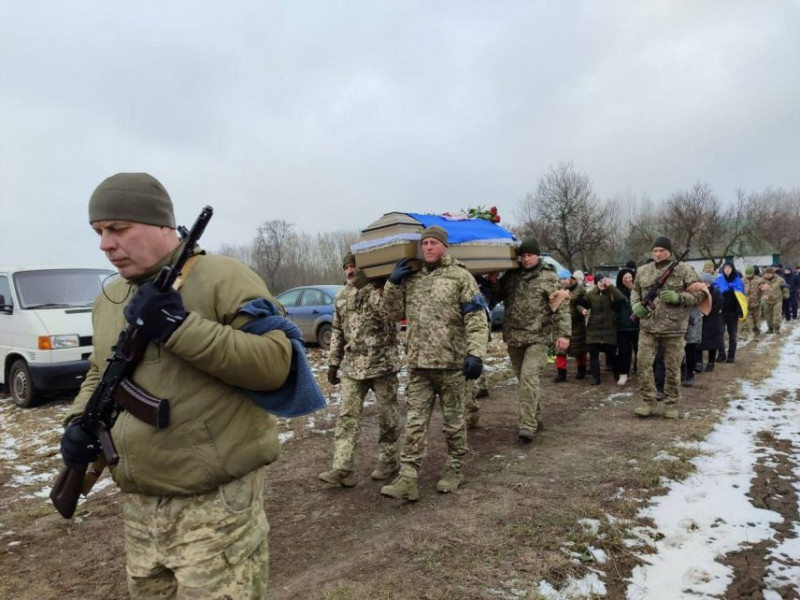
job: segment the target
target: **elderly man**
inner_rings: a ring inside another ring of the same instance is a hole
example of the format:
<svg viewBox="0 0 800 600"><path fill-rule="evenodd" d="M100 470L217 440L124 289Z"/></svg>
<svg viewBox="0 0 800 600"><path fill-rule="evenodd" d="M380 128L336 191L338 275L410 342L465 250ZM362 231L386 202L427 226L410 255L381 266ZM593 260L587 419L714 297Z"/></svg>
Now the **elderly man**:
<svg viewBox="0 0 800 600"><path fill-rule="evenodd" d="M385 480L392 476L398 467L399 415L397 393L397 364L398 360L396 323L390 318L385 308L381 290L365 278L356 268L354 254L347 254L342 262L348 283L335 297L333 323L329 357L328 381L331 385L342 384L342 400L334 437L334 453L332 470L321 473L318 478L328 483L345 487L356 486L355 459L364 401L369 390L373 390L376 398L380 433L378 441L379 451L378 462L370 477L375 480Z"/></svg>
<svg viewBox="0 0 800 600"><path fill-rule="evenodd" d="M525 238L517 250L520 268L508 271L498 280L496 276L491 277L495 282L494 294L497 299L505 302L505 313L503 325L503 336L508 348L509 357L518 379L519 415L518 440L524 443L532 442L541 423L541 409L539 379L547 359L547 347L555 337L557 353L567 351L571 330L570 303L562 300L559 291L562 286L554 268L541 260L538 241L534 238Z"/></svg>
<svg viewBox="0 0 800 600"><path fill-rule="evenodd" d="M435 400L438 395L443 416L448 456L444 472L437 485L438 492L445 493L456 491L463 479L463 463L467 450L467 433L464 415L465 398L468 391L467 380L477 379L482 371L488 335L488 323L484 308L485 304L474 278L462 263L446 254L449 235L442 227L430 226L421 234L422 270L414 272L407 258L398 262L385 287L384 297L389 313L394 320L408 319L406 352L408 364L406 437L400 459L401 467L399 476L393 483L382 488L381 495L415 502L419 498L418 475L427 446L427 431Z"/></svg>
<svg viewBox="0 0 800 600"><path fill-rule="evenodd" d="M291 369L292 345L284 332L275 330L258 336L240 329L253 319L239 311L253 300L272 297L260 277L233 259L196 253L193 266L184 268L182 288L161 292L151 283L162 267L173 264L183 247L176 233L172 201L163 186L152 176L142 173L120 173L105 180L96 188L89 202L89 220L102 250L120 274L95 301L93 310L94 346L89 372L68 415L60 449L65 463L78 469L96 459L98 443L80 424L83 409L103 375L121 330L130 323L153 333L153 340L131 378L151 394L169 400L170 420L166 429L156 429L124 410L110 432L121 458L110 470L122 493L128 589L132 598L265 598L267 587L267 523L263 502L265 469L279 454L276 420L247 396L244 390L276 390L283 385Z"/></svg>
<svg viewBox="0 0 800 600"><path fill-rule="evenodd" d="M698 305L705 295L696 273L692 267L684 262L676 264L663 285L652 309L644 305L643 301L657 281L674 263L671 240L662 236L655 239L652 246L653 262L643 266L637 271L631 293L632 313L640 319L639 359L639 389L641 404L633 412L640 417L648 417L653 414L656 397L656 388L654 372L650 367L654 362L660 345L665 365L664 402L666 407L663 413L664 418L675 419L679 416L677 405L680 399L680 366L684 352L684 336L688 328L689 308Z"/></svg>

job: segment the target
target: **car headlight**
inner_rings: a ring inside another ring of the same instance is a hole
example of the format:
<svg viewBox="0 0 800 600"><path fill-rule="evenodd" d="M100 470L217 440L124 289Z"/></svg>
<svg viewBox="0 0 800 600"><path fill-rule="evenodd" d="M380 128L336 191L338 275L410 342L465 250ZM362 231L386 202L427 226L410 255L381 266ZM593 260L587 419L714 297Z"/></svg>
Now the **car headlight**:
<svg viewBox="0 0 800 600"><path fill-rule="evenodd" d="M40 350L45 350L69 348L74 348L79 347L79 337L76 333L71 335L41 336L38 339L38 346Z"/></svg>

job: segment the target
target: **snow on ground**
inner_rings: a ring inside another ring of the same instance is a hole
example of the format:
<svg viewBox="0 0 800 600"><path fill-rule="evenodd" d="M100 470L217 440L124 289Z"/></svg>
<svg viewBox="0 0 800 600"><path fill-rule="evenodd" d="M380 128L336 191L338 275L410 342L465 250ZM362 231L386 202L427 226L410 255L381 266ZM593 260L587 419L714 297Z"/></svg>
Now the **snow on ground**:
<svg viewBox="0 0 800 600"><path fill-rule="evenodd" d="M740 398L731 400L719 423L700 447L704 455L694 460L698 472L685 481L671 483L666 494L653 500L639 516L653 519L659 540L650 542L657 552L640 556L645 564L634 570L627 592L628 600L663 600L724 598L733 575L731 567L718 562L725 554L741 549L744 545L770 539L775 535L773 524L783 522L783 517L776 512L755 508L747 495L757 459L769 458L775 452L758 445L756 435L760 432L771 431L775 438L792 442L791 457L795 482L800 481L800 403L793 397L800 384L800 327L794 326L782 344L783 354L772 376L757 385L744 382ZM800 596L800 568L787 566L782 557L800 558L800 537L794 537L768 552L768 574L764 596L768 600L781 599L776 589L790 581ZM769 398L779 391L789 391L792 397L784 402ZM800 536L800 523L794 523L794 532Z"/></svg>

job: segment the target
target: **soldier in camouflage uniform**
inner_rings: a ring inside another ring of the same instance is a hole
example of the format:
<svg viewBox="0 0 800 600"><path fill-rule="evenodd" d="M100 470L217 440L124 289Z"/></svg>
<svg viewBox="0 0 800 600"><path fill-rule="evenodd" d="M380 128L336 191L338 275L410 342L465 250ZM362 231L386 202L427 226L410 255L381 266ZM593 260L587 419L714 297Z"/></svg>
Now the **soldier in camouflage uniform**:
<svg viewBox="0 0 800 600"><path fill-rule="evenodd" d="M754 274L755 270L753 266L748 266L745 270L745 276L743 280L748 306L747 316L742 326L742 332L746 334L751 330L755 341L759 339L761 331L760 327L762 315L761 314L761 303L764 293L761 289L762 278Z"/></svg>
<svg viewBox="0 0 800 600"><path fill-rule="evenodd" d="M382 291L369 281L356 268L354 255L348 253L343 262L348 284L336 295L329 358L328 380L333 386L340 382L338 374L341 369L342 401L336 426L332 470L321 473L318 478L328 483L348 487L356 486L355 459L365 396L371 388L375 395L378 409L379 431L379 450L378 463L370 476L376 480L388 479L398 468L399 415L397 393L397 365L398 361L396 323L390 319L383 302Z"/></svg>
<svg viewBox="0 0 800 600"><path fill-rule="evenodd" d="M656 386L652 367L660 344L662 350L666 372L664 388L664 400L666 407L663 414L664 418L674 419L679 417L676 405L680 398L680 366L684 351L684 336L688 328L689 308L697 305L705 297L697 274L691 266L685 263L678 263L662 287L653 312L643 305L642 301L664 271L673 262L671 241L665 237L658 237L653 241L652 252L654 262L646 264L637 271L631 293L632 312L640 319L639 355L638 359L640 384L639 388L641 403L634 411L638 417L647 417L653 414L656 397ZM696 291L689 291L689 287L697 281Z"/></svg>
<svg viewBox="0 0 800 600"><path fill-rule="evenodd" d="M110 432L121 458L109 469L121 492L128 590L131 598L259 599L267 597L269 525L264 511L265 466L277 459L280 452L276 418L258 406L243 390L278 390L289 376L293 349L284 331L276 330L257 335L240 330L252 319L239 310L254 299L272 299L262 279L234 259L197 252L185 269L181 289L161 292L151 283L163 267L174 263L184 246L176 234L173 204L162 184L145 173L120 173L105 180L94 190L89 203L89 221L99 240L100 247L121 275L106 286L93 305L94 350L89 359L89 371L68 414L60 448L65 464L83 469L98 456L98 441L81 426L83 409L101 380L122 327L135 324L155 334L131 378L154 396L169 399L169 425L163 429L152 427L128 411L122 411Z"/></svg>
<svg viewBox="0 0 800 600"><path fill-rule="evenodd" d="M540 389L539 385L540 375L547 361L547 347L555 336L557 353L567 351L571 331L570 303L565 301L560 302L555 312L551 308L551 300L557 297L562 286L553 267L541 260L538 241L533 238L526 238L517 250L521 268L508 271L497 281L494 291L497 300L506 302L503 326L503 336L508 348L510 360L518 378L519 414L518 440L527 443L533 441L541 422Z"/></svg>
<svg viewBox="0 0 800 600"><path fill-rule="evenodd" d="M408 367L406 437L400 459L401 465L400 476L391 484L382 488L381 495L413 501L418 499L418 474L427 446L427 432L436 396L439 396L448 451L445 470L437 485L438 492L445 493L455 491L463 479L463 461L467 451L467 434L464 416L464 405L469 381L480 377L487 344L488 324L484 308L485 304L474 278L461 262L445 254L448 243L447 233L442 227L432 226L424 230L420 239L424 263L421 270L414 274L407 258L398 262L386 285L384 297L390 316L396 320L408 318L406 352Z"/></svg>
<svg viewBox="0 0 800 600"><path fill-rule="evenodd" d="M777 269L774 267L767 267L763 280L760 286L766 300L766 309L765 314L768 327L767 333L780 333L782 317L782 303L784 299L789 297L789 290L783 278L777 274Z"/></svg>

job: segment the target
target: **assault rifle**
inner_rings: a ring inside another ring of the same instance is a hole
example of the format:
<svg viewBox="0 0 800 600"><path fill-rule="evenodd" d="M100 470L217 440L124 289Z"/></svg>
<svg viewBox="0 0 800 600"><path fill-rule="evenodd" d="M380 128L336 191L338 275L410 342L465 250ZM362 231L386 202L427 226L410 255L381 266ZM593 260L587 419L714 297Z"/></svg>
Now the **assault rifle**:
<svg viewBox="0 0 800 600"><path fill-rule="evenodd" d="M126 410L142 421L161 430L169 425L169 403L148 393L130 380L131 376L151 341L151 335L144 331L142 322L135 325L129 324L120 334L111 357L100 381L86 404L80 424L84 431L99 440L103 455L92 465L67 465L59 474L50 493L50 498L54 506L63 517L69 519L74 514L80 493L87 495L106 465L116 465L120 459L109 433L121 411ZM168 291L180 275L185 263L192 255L201 236L213 213L213 209L207 205L202 211L190 231L179 229L184 242L183 250L174 265L163 267L152 284L161 292Z"/></svg>
<svg viewBox="0 0 800 600"><path fill-rule="evenodd" d="M651 311L655 310L655 299L659 297L662 287L666 282L675 268L688 254L689 250L688 249L679 257L668 265L661 275L657 278L655 283L650 289L641 302L647 309Z"/></svg>

